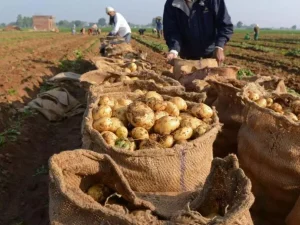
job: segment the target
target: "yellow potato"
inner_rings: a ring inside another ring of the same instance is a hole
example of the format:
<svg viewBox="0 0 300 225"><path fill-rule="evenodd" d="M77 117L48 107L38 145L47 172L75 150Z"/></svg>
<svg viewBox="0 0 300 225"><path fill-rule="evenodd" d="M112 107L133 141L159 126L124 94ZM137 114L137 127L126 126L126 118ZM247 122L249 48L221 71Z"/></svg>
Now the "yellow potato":
<svg viewBox="0 0 300 225"><path fill-rule="evenodd" d="M112 146L114 146L116 141L118 138L114 133L109 131L104 131L106 132L102 132L101 134L103 138L107 144L107 145Z"/></svg>
<svg viewBox="0 0 300 225"><path fill-rule="evenodd" d="M132 150L132 142L131 142L127 139L120 138L118 139L117 139L115 143L115 147L125 150Z"/></svg>
<svg viewBox="0 0 300 225"><path fill-rule="evenodd" d="M199 119L195 117L185 117L185 118L181 120L180 127L190 127L194 130L195 129L199 126L205 123Z"/></svg>
<svg viewBox="0 0 300 225"><path fill-rule="evenodd" d="M134 93L140 95L144 95L144 92L142 90L138 89L134 91Z"/></svg>
<svg viewBox="0 0 300 225"><path fill-rule="evenodd" d="M134 63L130 63L127 67L131 72L135 72L137 69L137 65Z"/></svg>
<svg viewBox="0 0 300 225"><path fill-rule="evenodd" d="M154 98L161 101L164 101L163 97L161 95L154 91L150 91L146 93L145 98L147 99Z"/></svg>
<svg viewBox="0 0 300 225"><path fill-rule="evenodd" d="M110 106L104 105L102 105L98 108L93 110L93 119L96 120L100 119L101 118L106 117L110 118L112 115L112 110Z"/></svg>
<svg viewBox="0 0 300 225"><path fill-rule="evenodd" d="M93 125L94 129L98 130L100 132L108 131L112 131L113 126L113 122L111 118L101 118L98 120L94 121Z"/></svg>
<svg viewBox="0 0 300 225"><path fill-rule="evenodd" d="M172 135L167 135L157 138L159 139L158 143L164 147L166 148L170 148L173 147L174 141L174 139Z"/></svg>
<svg viewBox="0 0 300 225"><path fill-rule="evenodd" d="M292 102L291 107L294 113L296 114L300 114L300 100L295 100L297 101Z"/></svg>
<svg viewBox="0 0 300 225"><path fill-rule="evenodd" d="M180 141L187 140L191 138L193 134L193 129L190 127L183 127L179 129L174 132L174 138L176 141Z"/></svg>
<svg viewBox="0 0 300 225"><path fill-rule="evenodd" d="M184 99L183 99L179 97L175 97L171 99L170 102L174 103L180 111L186 111L188 107L187 104Z"/></svg>
<svg viewBox="0 0 300 225"><path fill-rule="evenodd" d="M283 112L283 108L280 104L276 103L273 103L270 107L270 109L274 110L274 111L279 113Z"/></svg>
<svg viewBox="0 0 300 225"><path fill-rule="evenodd" d="M111 118L113 124L110 131L115 132L121 127L124 127L124 125L121 120L115 117Z"/></svg>
<svg viewBox="0 0 300 225"><path fill-rule="evenodd" d="M266 99L267 103L267 107L270 107L273 103L273 99L272 98L268 98Z"/></svg>
<svg viewBox="0 0 300 225"><path fill-rule="evenodd" d="M151 99L147 99L146 102L147 106L149 106L152 110L157 111L164 111L167 107L167 102L162 101L158 100L155 98L149 98Z"/></svg>
<svg viewBox="0 0 300 225"><path fill-rule="evenodd" d="M180 120L178 118L169 116L165 116L156 121L154 127L154 131L159 134L162 135L168 135L170 134L178 128L179 128L180 124Z"/></svg>
<svg viewBox="0 0 300 225"><path fill-rule="evenodd" d="M133 103L133 101L129 99L118 99L117 102L117 104L119 107L128 106Z"/></svg>
<svg viewBox="0 0 300 225"><path fill-rule="evenodd" d="M175 104L171 102L167 102L167 106L164 111L165 111L171 116L173 116L178 117L180 113L180 112L176 105Z"/></svg>
<svg viewBox="0 0 300 225"><path fill-rule="evenodd" d="M105 201L109 196L111 192L105 185L101 184L98 184L93 186L88 189L87 194L93 198L96 201L100 203L104 203Z"/></svg>
<svg viewBox="0 0 300 225"><path fill-rule="evenodd" d="M131 133L132 138L134 138L136 140L142 140L149 139L149 135L148 131L144 128L140 127L137 127L133 129Z"/></svg>
<svg viewBox="0 0 300 225"><path fill-rule="evenodd" d="M112 107L110 108L114 107L115 103L114 100L111 99L107 96L102 96L99 101L99 104L102 105L106 105Z"/></svg>
<svg viewBox="0 0 300 225"><path fill-rule="evenodd" d="M148 130L150 130L153 126L155 122L155 116L153 110L145 104L141 102L135 102L128 106L127 115L126 113L128 121L134 126L137 127L142 127Z"/></svg>
<svg viewBox="0 0 300 225"><path fill-rule="evenodd" d="M259 100L260 98L260 97L259 93L253 92L251 91L247 94L249 94L248 97L250 100L255 101Z"/></svg>
<svg viewBox="0 0 300 225"><path fill-rule="evenodd" d="M201 125L194 130L194 133L196 137L199 137L203 135L208 131L209 127L209 126L204 124L202 125Z"/></svg>
<svg viewBox="0 0 300 225"><path fill-rule="evenodd" d="M169 116L169 114L167 112L163 111L159 111L155 113L155 121L160 119L161 118L165 116Z"/></svg>
<svg viewBox="0 0 300 225"><path fill-rule="evenodd" d="M112 116L119 119L122 123L126 125L128 124L127 115L126 116L127 112L127 108L125 105L124 107L114 108Z"/></svg>
<svg viewBox="0 0 300 225"><path fill-rule="evenodd" d="M257 99L256 104L263 108L266 108L268 104L267 100L263 98L262 98L258 100Z"/></svg>
<svg viewBox="0 0 300 225"><path fill-rule="evenodd" d="M127 138L128 136L128 129L127 128L123 126L124 127L120 127L116 130L116 134L118 138Z"/></svg>
<svg viewBox="0 0 300 225"><path fill-rule="evenodd" d="M200 103L198 104L193 107L192 107L191 111L192 115L193 115L198 118L201 119L211 118L213 116L213 112L212 108L207 105L203 103Z"/></svg>

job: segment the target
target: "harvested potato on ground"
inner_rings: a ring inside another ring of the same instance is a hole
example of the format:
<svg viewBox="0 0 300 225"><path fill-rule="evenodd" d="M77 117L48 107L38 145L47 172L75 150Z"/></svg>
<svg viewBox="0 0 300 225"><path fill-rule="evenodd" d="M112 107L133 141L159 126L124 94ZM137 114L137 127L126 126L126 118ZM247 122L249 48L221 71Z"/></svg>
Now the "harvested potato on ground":
<svg viewBox="0 0 300 225"><path fill-rule="evenodd" d="M186 111L188 106L187 105L187 104L184 99L183 99L179 97L175 97L171 99L170 102L174 103L180 111Z"/></svg>
<svg viewBox="0 0 300 225"><path fill-rule="evenodd" d="M88 189L87 194L93 198L96 201L100 203L104 203L107 198L112 194L111 190L109 188L102 184L98 184L93 186Z"/></svg>
<svg viewBox="0 0 300 225"><path fill-rule="evenodd" d="M169 116L165 116L156 121L154 127L154 131L159 134L162 135L168 135L172 133L174 131L179 128L180 124L180 120L178 118Z"/></svg>
<svg viewBox="0 0 300 225"><path fill-rule="evenodd" d="M125 68L124 71L126 73L131 73L132 72L129 68Z"/></svg>
<svg viewBox="0 0 300 225"><path fill-rule="evenodd" d="M149 139L149 135L148 131L144 128L140 127L137 127L133 129L131 133L132 138L134 138L136 140L142 140Z"/></svg>
<svg viewBox="0 0 300 225"><path fill-rule="evenodd" d="M198 104L193 107L192 107L191 111L192 115L193 115L198 118L201 119L211 118L213 116L213 112L212 108L207 105L203 103L200 103Z"/></svg>
<svg viewBox="0 0 300 225"><path fill-rule="evenodd" d="M128 136L128 129L127 128L123 126L124 127L121 127L116 130L116 134L118 138L127 138Z"/></svg>
<svg viewBox="0 0 300 225"><path fill-rule="evenodd" d="M272 98L268 98L266 99L267 103L267 107L270 107L273 103L273 99Z"/></svg>
<svg viewBox="0 0 300 225"><path fill-rule="evenodd" d="M180 141L187 140L191 138L193 134L193 129L190 127L183 127L179 129L174 132L174 138L176 141Z"/></svg>
<svg viewBox="0 0 300 225"><path fill-rule="evenodd" d="M273 103L270 107L270 109L274 110L275 112L282 113L283 112L283 108L280 104L276 103Z"/></svg>
<svg viewBox="0 0 300 225"><path fill-rule="evenodd" d="M166 148L170 148L172 147L174 143L174 139L172 135L164 135L166 136L162 136L158 138L158 143L164 147Z"/></svg>
<svg viewBox="0 0 300 225"><path fill-rule="evenodd" d="M106 132L102 132L101 134L103 138L107 144L107 145L112 146L114 146L116 141L118 138L114 133L109 131L104 131Z"/></svg>
<svg viewBox="0 0 300 225"><path fill-rule="evenodd" d="M154 83L155 83L155 80L154 79L150 79L147 81Z"/></svg>
<svg viewBox="0 0 300 225"><path fill-rule="evenodd" d="M180 112L176 105L175 104L171 102L167 102L167 106L165 110L170 116L175 116L175 117L179 116Z"/></svg>
<svg viewBox="0 0 300 225"><path fill-rule="evenodd" d="M127 115L126 113L128 121L134 126L137 127L142 127L148 130L152 128L155 122L155 116L153 110L145 104L141 102L135 102L128 106Z"/></svg>
<svg viewBox="0 0 300 225"><path fill-rule="evenodd" d="M93 125L94 129L98 130L100 132L108 131L112 131L113 126L113 122L111 118L110 118L104 117L106 118L101 118L98 120L94 121Z"/></svg>
<svg viewBox="0 0 300 225"><path fill-rule="evenodd" d="M137 77L131 77L131 80L135 80L133 81L138 80L140 79Z"/></svg>
<svg viewBox="0 0 300 225"><path fill-rule="evenodd" d="M126 125L128 124L127 113L127 108L125 105L124 107L116 108L113 110L113 112L112 116L119 119L122 123Z"/></svg>
<svg viewBox="0 0 300 225"><path fill-rule="evenodd" d="M197 118L190 116L192 117L186 117L182 119L180 123L180 127L190 127L194 130L195 129L199 126L203 124L204 124L204 122Z"/></svg>
<svg viewBox="0 0 300 225"><path fill-rule="evenodd" d="M257 105L263 108L266 108L268 104L266 99L262 98L256 101L256 103Z"/></svg>
<svg viewBox="0 0 300 225"><path fill-rule="evenodd" d="M97 120L104 117L108 117L108 118L112 116L112 111L111 107L106 105L103 105L98 108L93 110L93 119L96 120Z"/></svg>
<svg viewBox="0 0 300 225"><path fill-rule="evenodd" d="M300 120L298 118L294 113L290 112L285 112L284 114L287 118L291 119L291 120L296 122Z"/></svg>
<svg viewBox="0 0 300 225"><path fill-rule="evenodd" d="M131 63L126 67L132 72L135 72L137 69L137 65L133 62Z"/></svg>
<svg viewBox="0 0 300 225"><path fill-rule="evenodd" d="M165 116L169 116L169 114L167 112L163 111L159 111L155 113L155 121L160 119L161 118Z"/></svg>
<svg viewBox="0 0 300 225"><path fill-rule="evenodd" d="M146 93L145 98L147 99L154 98L161 101L164 101L163 97L161 95L154 91L150 91Z"/></svg>
<svg viewBox="0 0 300 225"><path fill-rule="evenodd" d="M294 113L296 114L300 114L300 100L295 100L297 101L292 102L291 107Z"/></svg>
<svg viewBox="0 0 300 225"><path fill-rule="evenodd" d="M134 93L140 95L144 95L144 92L142 90L138 89L134 91Z"/></svg>
<svg viewBox="0 0 300 225"><path fill-rule="evenodd" d="M121 138L117 139L115 143L115 147L125 150L131 150L132 148L132 142L131 142L127 139L126 139Z"/></svg>
<svg viewBox="0 0 300 225"><path fill-rule="evenodd" d="M111 119L113 124L111 128L112 133L113 132L116 132L118 128L123 127L124 127L124 125L121 120L115 117L114 117L112 118Z"/></svg>
<svg viewBox="0 0 300 225"><path fill-rule="evenodd" d="M248 97L250 100L255 101L259 100L260 98L260 97L259 93L253 92L251 91L247 94L249 94Z"/></svg>
<svg viewBox="0 0 300 225"><path fill-rule="evenodd" d="M201 125L194 130L194 135L197 137L199 137L203 135L208 131L209 127L208 125L204 124Z"/></svg>
<svg viewBox="0 0 300 225"><path fill-rule="evenodd" d="M162 148L162 147L158 142L148 139L141 141L140 146L139 144L139 149L145 149L158 148Z"/></svg>
<svg viewBox="0 0 300 225"><path fill-rule="evenodd" d="M122 76L119 77L118 82L122 82L127 80L131 80L131 78L127 76L122 75Z"/></svg>
<svg viewBox="0 0 300 225"><path fill-rule="evenodd" d="M162 101L158 100L155 98L149 98L151 99L146 99L146 103L148 107L149 106L152 110L157 111L164 111L167 107L167 102Z"/></svg>
<svg viewBox="0 0 300 225"><path fill-rule="evenodd" d="M115 104L114 100L111 99L107 96L102 96L99 101L99 105L106 105L111 107L112 108L113 108Z"/></svg>

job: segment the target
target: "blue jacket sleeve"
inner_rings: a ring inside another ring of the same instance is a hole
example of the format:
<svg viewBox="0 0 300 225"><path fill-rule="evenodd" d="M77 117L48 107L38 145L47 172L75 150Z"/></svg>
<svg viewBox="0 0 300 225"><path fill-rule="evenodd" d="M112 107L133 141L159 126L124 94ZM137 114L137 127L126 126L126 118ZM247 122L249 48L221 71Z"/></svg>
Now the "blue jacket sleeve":
<svg viewBox="0 0 300 225"><path fill-rule="evenodd" d="M217 29L217 36L215 45L223 48L225 45L230 39L233 33L233 25L231 21L231 18L227 10L226 3L225 5L225 0L214 0L214 5L216 17Z"/></svg>
<svg viewBox="0 0 300 225"><path fill-rule="evenodd" d="M165 5L163 18L164 34L165 39L168 46L169 50L175 50L179 53L180 53L181 47L181 37L177 22L176 21L175 9L172 5L173 0L167 0Z"/></svg>

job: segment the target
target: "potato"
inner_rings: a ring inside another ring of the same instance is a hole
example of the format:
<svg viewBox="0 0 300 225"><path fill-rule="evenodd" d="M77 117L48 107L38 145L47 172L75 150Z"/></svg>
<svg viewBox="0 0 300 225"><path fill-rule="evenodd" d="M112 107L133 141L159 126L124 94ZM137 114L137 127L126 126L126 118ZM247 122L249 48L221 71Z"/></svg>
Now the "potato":
<svg viewBox="0 0 300 225"><path fill-rule="evenodd" d="M107 144L108 145L113 147L114 146L116 141L118 138L113 132L107 131L102 132L101 134L103 138Z"/></svg>
<svg viewBox="0 0 300 225"><path fill-rule="evenodd" d="M127 139L126 139L121 138L117 139L115 143L115 147L125 150L131 150L132 148L132 142L131 142Z"/></svg>
<svg viewBox="0 0 300 225"><path fill-rule="evenodd" d="M119 81L121 81L122 82L127 80L131 80L131 78L127 76L122 75L122 76L119 77Z"/></svg>
<svg viewBox="0 0 300 225"><path fill-rule="evenodd" d="M150 79L147 81L154 83L156 83L154 79Z"/></svg>
<svg viewBox="0 0 300 225"><path fill-rule="evenodd" d="M175 116L175 117L179 116L180 112L176 105L175 104L171 102L167 102L167 106L165 110L170 116Z"/></svg>
<svg viewBox="0 0 300 225"><path fill-rule="evenodd" d="M294 113L290 112L285 112L284 115L289 119L293 121L297 122L300 120L298 118Z"/></svg>
<svg viewBox="0 0 300 225"><path fill-rule="evenodd" d="M165 116L169 116L169 114L167 112L163 111L159 111L155 113L155 121L160 119L161 118Z"/></svg>
<svg viewBox="0 0 300 225"><path fill-rule="evenodd" d="M168 135L172 133L174 131L179 128L180 124L180 120L178 118L169 116L165 116L156 121L154 127L154 131L159 134L164 135Z"/></svg>
<svg viewBox="0 0 300 225"><path fill-rule="evenodd" d="M270 107L270 109L274 110L274 111L279 113L283 112L283 109L281 105L277 103L273 103Z"/></svg>
<svg viewBox="0 0 300 225"><path fill-rule="evenodd" d="M171 99L170 102L174 103L180 111L186 111L188 106L187 105L187 104L184 99L183 99L179 97L175 97Z"/></svg>
<svg viewBox="0 0 300 225"><path fill-rule="evenodd" d="M124 125L120 119L114 117L112 118L111 119L113 124L110 131L115 132L116 132L118 128L123 127L124 127Z"/></svg>
<svg viewBox="0 0 300 225"><path fill-rule="evenodd" d="M249 93L248 98L251 99L249 100L256 101L260 99L260 95L259 94L255 92L249 91L248 95Z"/></svg>
<svg viewBox="0 0 300 225"><path fill-rule="evenodd" d="M135 80L133 81L138 80L140 79L137 77L131 77L131 80Z"/></svg>
<svg viewBox="0 0 300 225"><path fill-rule="evenodd" d="M100 132L108 131L112 131L113 126L113 122L111 118L105 117L106 118L101 118L98 120L94 121L93 125L94 129L98 130Z"/></svg>
<svg viewBox="0 0 300 225"><path fill-rule="evenodd" d="M102 105L106 105L111 107L112 108L113 108L115 104L114 100L111 99L107 96L102 96L99 101L99 104Z"/></svg>
<svg viewBox="0 0 300 225"><path fill-rule="evenodd" d="M190 127L183 127L179 129L174 132L174 139L177 141L187 140L191 138L193 134L193 129Z"/></svg>
<svg viewBox="0 0 300 225"><path fill-rule="evenodd" d="M161 101L164 101L163 97L161 95L154 91L150 91L146 93L145 98L147 99L154 98Z"/></svg>
<svg viewBox="0 0 300 225"><path fill-rule="evenodd" d="M122 123L126 125L128 124L127 113L127 108L125 105L124 107L116 108L114 108L112 116L119 119Z"/></svg>
<svg viewBox="0 0 300 225"><path fill-rule="evenodd" d="M126 113L128 121L134 126L137 127L142 127L148 130L150 130L153 126L155 122L155 116L153 110L145 104L141 102L135 102L128 106L128 108L127 113Z"/></svg>
<svg viewBox="0 0 300 225"><path fill-rule="evenodd" d="M111 190L109 188L102 184L96 184L98 185L94 185L88 189L87 194L91 197L96 201L100 203L104 203L107 198L111 195Z"/></svg>
<svg viewBox="0 0 300 225"><path fill-rule="evenodd" d="M267 104L267 100L263 98L260 98L260 99L256 101L256 104L261 107L264 108L266 108L268 103Z"/></svg>
<svg viewBox="0 0 300 225"><path fill-rule="evenodd" d="M272 98L268 98L266 99L267 103L267 107L270 107L273 103L273 99Z"/></svg>
<svg viewBox="0 0 300 225"><path fill-rule="evenodd" d="M164 136L158 138L159 141L157 142L161 145L166 148L170 148L173 147L174 141L174 139L172 135L166 135Z"/></svg>
<svg viewBox="0 0 300 225"><path fill-rule="evenodd" d="M110 118L112 115L112 111L111 107L106 105L103 105L98 108L93 110L93 119L96 120L97 120L101 118L106 117Z"/></svg>
<svg viewBox="0 0 300 225"><path fill-rule="evenodd" d="M199 137L203 135L208 131L209 127L208 125L204 124L202 125L201 125L194 130L194 133L196 137Z"/></svg>
<svg viewBox="0 0 300 225"><path fill-rule="evenodd" d="M204 124L204 122L197 118L193 117L187 117L183 119L182 119L180 123L180 127L190 127L194 130L195 129L199 126L203 124Z"/></svg>
<svg viewBox="0 0 300 225"><path fill-rule="evenodd" d="M207 105L203 103L199 103L201 104L198 104L193 107L192 107L191 111L192 115L193 115L198 118L201 119L211 118L213 116L213 112L212 108Z"/></svg>
<svg viewBox="0 0 300 225"><path fill-rule="evenodd" d="M142 90L138 89L134 91L134 93L140 95L144 95L144 92Z"/></svg>
<svg viewBox="0 0 300 225"><path fill-rule="evenodd" d="M137 65L133 62L131 63L126 67L132 72L135 72L137 69Z"/></svg>
<svg viewBox="0 0 300 225"><path fill-rule="evenodd" d="M300 100L295 100L297 101L292 102L291 107L294 113L296 114L300 114Z"/></svg>
<svg viewBox="0 0 300 225"><path fill-rule="evenodd" d="M140 144L139 147L139 149L143 150L142 149L160 148L162 148L162 147L158 142L148 139L143 140Z"/></svg>
<svg viewBox="0 0 300 225"><path fill-rule="evenodd" d="M129 68L125 68L124 71L126 73L131 73L132 72Z"/></svg>
<svg viewBox="0 0 300 225"><path fill-rule="evenodd" d="M127 128L123 126L124 127L120 127L116 130L116 134L118 138L123 138L123 139L128 137L128 129Z"/></svg>
<svg viewBox="0 0 300 225"><path fill-rule="evenodd" d="M129 99L118 99L117 102L117 104L119 107L128 106L133 103L133 101Z"/></svg>
<svg viewBox="0 0 300 225"><path fill-rule="evenodd" d="M140 127L137 127L133 129L131 133L132 138L134 138L136 140L142 140L149 139L149 135L148 131L144 128Z"/></svg>
<svg viewBox="0 0 300 225"><path fill-rule="evenodd" d="M149 98L151 99L147 99L146 102L147 106L149 106L152 110L157 111L164 111L167 107L167 102L162 101L158 100L155 98Z"/></svg>

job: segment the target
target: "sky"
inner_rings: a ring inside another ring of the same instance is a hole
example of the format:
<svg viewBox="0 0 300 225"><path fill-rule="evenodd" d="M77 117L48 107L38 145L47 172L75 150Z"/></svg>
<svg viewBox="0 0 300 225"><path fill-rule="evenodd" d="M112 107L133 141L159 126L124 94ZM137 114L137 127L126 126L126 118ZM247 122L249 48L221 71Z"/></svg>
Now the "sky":
<svg viewBox="0 0 300 225"><path fill-rule="evenodd" d="M6 23L15 21L18 14L25 16L30 16L38 14L45 15L52 15L56 17L56 23L60 20L80 20L90 22L96 22L99 18L104 17L108 19L108 17L105 13L105 6L112 6L117 11L124 15L128 21L137 24L147 24L151 22L152 18L163 14L164 0L0 0L0 23ZM254 23L258 24L262 27L290 27L295 24L300 27L300 0L225 0L230 14L234 23L241 21L245 24L249 25Z"/></svg>

